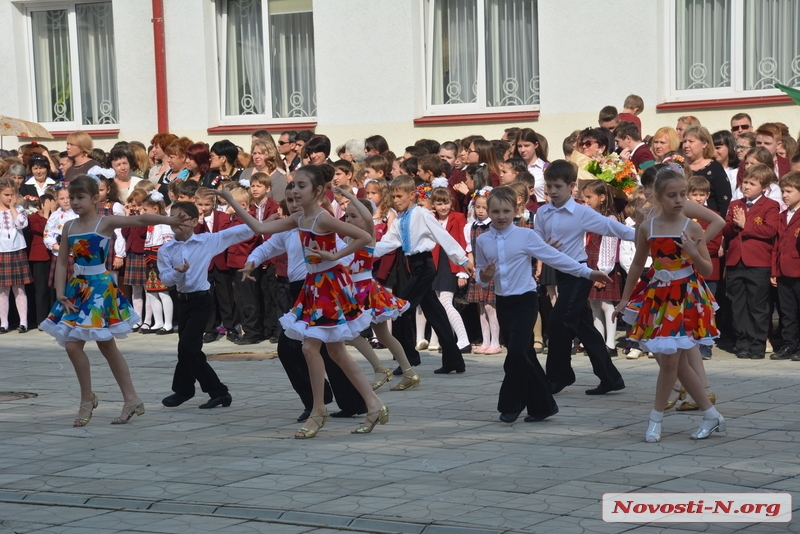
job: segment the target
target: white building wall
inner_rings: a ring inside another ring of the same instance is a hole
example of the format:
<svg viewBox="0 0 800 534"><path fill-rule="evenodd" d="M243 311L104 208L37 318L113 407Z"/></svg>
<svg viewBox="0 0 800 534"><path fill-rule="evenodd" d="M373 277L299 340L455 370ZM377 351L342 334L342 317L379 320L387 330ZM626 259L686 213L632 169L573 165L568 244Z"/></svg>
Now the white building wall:
<svg viewBox="0 0 800 534"><path fill-rule="evenodd" d="M633 92L643 97L646 107L641 116L645 132L652 132L686 114L696 115L712 132L729 126L729 118L738 108L657 113L654 106L666 97L668 39L664 13L669 0L621 0L597 2L578 0L539 0L539 47L541 102L539 121L519 122L414 126L413 119L424 115L425 87L422 0L315 0L314 11L318 122L317 132L328 134L335 148L348 140L381 133L396 151L424 136L442 141L475 133L497 139L508 126L530 126L548 138L551 158L561 157L560 141L575 129L596 125L599 109L607 104L621 108L625 96ZM249 134L208 135L207 128L220 125L220 96L217 66L215 6L213 0L165 0L165 12L169 123L172 133L210 142L226 137L243 147L249 144ZM151 0L113 0L121 131L118 138L99 138L96 144L107 149L118 139L149 141L157 129L156 91ZM30 82L29 39L24 7L43 0L0 0L0 28L12 28L12 36L0 48L0 114L31 119L32 108ZM755 123L778 120L796 128L800 125L800 107L792 105L748 107ZM18 145L17 138L4 138L5 147ZM49 143L55 148L63 148L63 139Z"/></svg>

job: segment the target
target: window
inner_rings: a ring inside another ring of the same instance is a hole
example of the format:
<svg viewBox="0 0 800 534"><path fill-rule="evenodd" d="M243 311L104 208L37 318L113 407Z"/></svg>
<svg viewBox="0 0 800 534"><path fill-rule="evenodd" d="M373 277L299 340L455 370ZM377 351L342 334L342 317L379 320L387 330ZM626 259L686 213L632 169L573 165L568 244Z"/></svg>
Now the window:
<svg viewBox="0 0 800 534"><path fill-rule="evenodd" d="M538 32L537 0L428 0L425 11L426 21L427 104L430 111L437 113L526 110L534 109L539 105Z"/></svg>
<svg viewBox="0 0 800 534"><path fill-rule="evenodd" d="M116 63L111 2L98 2L72 5L62 9L34 10L29 11L32 42L31 48L33 71L33 80L36 120L43 123L71 123L75 126L117 124L119 110L116 87Z"/></svg>
<svg viewBox="0 0 800 534"><path fill-rule="evenodd" d="M743 91L755 96L775 94L774 84L779 83L792 87L800 87L800 3L796 0L674 0L675 46L673 93L677 96L705 95L710 96L740 96Z"/></svg>
<svg viewBox="0 0 800 534"><path fill-rule="evenodd" d="M220 72L223 116L227 118L250 116L255 120L263 120L267 117L277 119L306 118L316 116L316 94L312 0L218 0L219 23L218 27Z"/></svg>

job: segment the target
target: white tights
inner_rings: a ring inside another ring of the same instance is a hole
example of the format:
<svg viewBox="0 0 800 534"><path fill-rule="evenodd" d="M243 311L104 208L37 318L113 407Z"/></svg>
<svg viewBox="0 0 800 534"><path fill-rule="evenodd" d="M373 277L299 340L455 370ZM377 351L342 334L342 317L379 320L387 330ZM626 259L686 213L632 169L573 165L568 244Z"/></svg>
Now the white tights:
<svg viewBox="0 0 800 534"><path fill-rule="evenodd" d="M594 321L594 325L600 333L604 332L607 348L614 349L616 345L616 321L613 317L615 308L614 304L608 301L590 300L589 302L592 310Z"/></svg>
<svg viewBox="0 0 800 534"><path fill-rule="evenodd" d="M436 293L439 300L445 310L451 326L455 333L457 338L457 344L459 348L464 348L471 345L461 316L453 305L454 292L438 291ZM430 346L435 346L439 345L438 336L432 328Z"/></svg>
<svg viewBox="0 0 800 534"><path fill-rule="evenodd" d="M132 286L132 303L134 310L140 318L140 324L144 323L149 325L152 318L152 311L149 299L146 303L144 295L145 293L144 286L138 285L140 286Z"/></svg>
<svg viewBox="0 0 800 534"><path fill-rule="evenodd" d="M173 302L167 291L162 291L158 292L146 292L147 301L152 310L153 322L151 329L157 330L163 328L170 331L173 327L172 321L173 317Z"/></svg>
<svg viewBox="0 0 800 534"><path fill-rule="evenodd" d="M481 347L494 349L499 348L500 343L499 338L499 325L496 313L495 307L489 304L479 303L478 306L482 337L483 341Z"/></svg>
<svg viewBox="0 0 800 534"><path fill-rule="evenodd" d="M11 291L13 290L16 306L20 320L20 326L27 327L27 298L24 286L20 285L4 286L0 287L0 325L4 328L8 329L9 325L8 319L10 302L9 300Z"/></svg>

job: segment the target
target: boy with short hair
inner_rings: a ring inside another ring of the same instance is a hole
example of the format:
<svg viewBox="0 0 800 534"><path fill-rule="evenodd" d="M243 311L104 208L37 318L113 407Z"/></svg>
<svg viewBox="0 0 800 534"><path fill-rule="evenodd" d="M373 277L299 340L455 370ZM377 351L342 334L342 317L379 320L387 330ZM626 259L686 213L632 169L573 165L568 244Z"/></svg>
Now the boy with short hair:
<svg viewBox="0 0 800 534"><path fill-rule="evenodd" d="M209 394L210 400L202 405L200 409L209 409L218 406L229 407L232 401L227 387L222 383L207 361L203 350L204 328L213 312L212 298L207 274L208 267L215 255L222 254L230 245L255 236L247 226L240 226L212 233L193 234L192 226L173 226L174 239L164 244L158 251L158 264L160 279L166 285L175 286L178 293L177 303L179 323L178 361L174 374L172 386L173 394L163 399L161 403L168 407L177 407L195 395L195 381L199 382L202 391ZM193 219L193 225L198 225L200 214L195 204L188 202L177 202L172 205L171 213L181 212Z"/></svg>
<svg viewBox="0 0 800 534"><path fill-rule="evenodd" d="M494 279L499 326L507 347L507 353L504 365L505 376L500 390L497 409L501 413L500 420L507 423L513 423L527 407L525 422L538 422L558 413L558 407L549 389L547 379L533 348L533 331L538 311L538 295L536 283L531 273L531 259L536 257L557 269L598 282L610 283L610 278L601 272L593 270L547 245L536 233L514 225L516 210L517 193L508 187L497 187L489 194L488 207L492 228L477 238L475 254L477 267L476 278L484 288Z"/></svg>
<svg viewBox="0 0 800 534"><path fill-rule="evenodd" d="M780 127L774 123L764 123L754 132L756 136L755 147L764 147L769 151L774 160L774 172L778 179L780 178L791 170L791 164L786 158L777 154L777 150L782 146L782 132ZM741 184L744 177L746 164L742 155L742 161L738 169L737 178L737 183Z"/></svg>
<svg viewBox="0 0 800 534"><path fill-rule="evenodd" d="M773 170L761 163L747 168L741 187L743 198L730 203L723 232L727 247L725 258L727 270L727 295L733 304L732 311L736 357L742 359L764 359L770 319L769 292L773 250L779 224L779 206L777 202L765 196L764 193L774 178Z"/></svg>
<svg viewBox="0 0 800 534"><path fill-rule="evenodd" d="M618 112L616 107L612 106L604 106L601 110L598 117L598 123L601 128L605 128L613 132L619 123L620 121Z"/></svg>
<svg viewBox="0 0 800 534"><path fill-rule="evenodd" d="M192 202L194 199L200 186L199 182L192 180L185 180L183 181L170 183L170 188L173 183L177 183L177 192L176 199L180 202Z"/></svg>
<svg viewBox="0 0 800 534"><path fill-rule="evenodd" d="M793 156L791 160L791 171L800 171L800 153L798 153Z"/></svg>
<svg viewBox="0 0 800 534"><path fill-rule="evenodd" d="M281 329L278 321L277 304L276 306L278 292L276 270L280 258L269 261L262 268L257 270L254 276L257 282L256 287L260 293L258 303L261 311L260 315L263 319L263 336L271 342L276 343ZM253 201L249 209L250 214L259 221L265 220L278 212L279 204L272 197L272 177L266 173L254 172L250 179L250 191ZM270 236L257 236L256 246L267 240Z"/></svg>
<svg viewBox="0 0 800 534"><path fill-rule="evenodd" d="M707 247L713 268L711 275L705 278L707 286L714 296L716 293L717 285L721 275L721 267L719 253L722 241L722 233L718 233L714 238L707 242ZM695 175L687 180L687 198L692 201L702 206L704 206L710 195L710 182L703 176ZM712 355L712 346L708 345L700 345L700 351L703 359L711 359ZM704 231L704 233L710 224L702 220L694 219L700 224Z"/></svg>
<svg viewBox="0 0 800 534"><path fill-rule="evenodd" d="M352 187L352 181L354 170L353 164L349 161L341 159L331 164L334 168L334 176L332 182L332 186L337 187Z"/></svg>
<svg viewBox="0 0 800 534"><path fill-rule="evenodd" d="M622 151L620 155L623 159L630 160L634 165L637 171L642 171L655 164L655 157L646 144L642 141L638 126L634 123L629 121L621 121L614 131L614 134L617 145Z"/></svg>
<svg viewBox="0 0 800 534"><path fill-rule="evenodd" d="M438 243L453 263L463 267L471 277L475 272L463 249L434 217L430 211L416 205L416 184L410 176L400 176L391 183L391 194L398 216L388 231L375 246L374 256L378 258L400 247L406 256L408 271L401 269L398 275L403 283L397 296L409 302L410 308L394 322L393 334L400 342L412 365L420 365L419 353L416 349L415 322L415 307L421 306L426 318L438 336L442 350L442 367L433 372L437 374L463 373L465 369L463 357L458 346L445 310L431 287L437 273L431 252ZM398 366L394 373L399 376L402 372Z"/></svg>
<svg viewBox="0 0 800 534"><path fill-rule="evenodd" d="M427 154L417 159L417 177L427 184L429 184L436 178L444 176L444 161L436 154Z"/></svg>
<svg viewBox="0 0 800 534"><path fill-rule="evenodd" d="M385 157L378 155L372 155L365 158L364 162L365 178L379 179L378 178L388 179L391 173L391 166Z"/></svg>
<svg viewBox="0 0 800 534"><path fill-rule="evenodd" d="M771 280L773 286L777 285L778 298L782 327L781 332L782 346L780 350L769 357L774 360L792 359L794 361L800 361L800 295L800 262L798 258L800 249L800 216L796 213L800 207L800 171L793 171L786 174L780 181L783 201L788 208L779 216L777 241L773 250Z"/></svg>
<svg viewBox="0 0 800 534"><path fill-rule="evenodd" d="M600 395L623 389L625 385L619 372L611 361L604 338L595 327L591 310L588 305L588 298L593 285L591 281L558 271L558 298L550 316L549 349L546 366L547 375L553 395L575 382L575 375L570 363L571 358L572 340L578 337L591 361L594 373L600 378L600 385L584 392L589 395ZM542 239L578 262L588 261L585 249L587 231L628 241L633 241L635 233L633 229L602 215L588 206L578 204L572 197L572 190L577 181L577 166L565 160L555 160L544 170L545 186L551 202L539 207L534 230Z"/></svg>
<svg viewBox="0 0 800 534"><path fill-rule="evenodd" d="M622 111L619 115L619 120L632 122L636 124L640 137L642 132L641 120L637 117L644 110L644 104L643 100L640 96L633 94L627 96L624 102Z"/></svg>

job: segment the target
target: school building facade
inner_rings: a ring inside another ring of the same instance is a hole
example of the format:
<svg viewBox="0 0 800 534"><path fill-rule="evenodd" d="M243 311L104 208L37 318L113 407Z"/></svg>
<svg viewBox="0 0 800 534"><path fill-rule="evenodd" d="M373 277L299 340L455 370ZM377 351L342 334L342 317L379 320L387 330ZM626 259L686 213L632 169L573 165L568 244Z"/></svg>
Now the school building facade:
<svg viewBox="0 0 800 534"><path fill-rule="evenodd" d="M77 128L90 132L105 149L119 139L148 141L159 129L210 142L226 137L245 147L251 130L315 129L330 136L335 144L380 133L396 148L420 138L453 139L473 132L497 139L508 126L530 126L550 139L551 157L560 157L560 141L574 129L597 124L597 112L605 105L621 106L626 95L636 93L646 102L641 118L645 134L684 115L695 115L712 131L728 127L731 114L747 110L756 123L779 120L796 129L800 123L800 108L772 86L775 82L800 88L800 0L380 0L0 0L0 28L7 29L0 53L0 114L41 122L60 139ZM5 147L14 146L18 140L5 138Z"/></svg>

